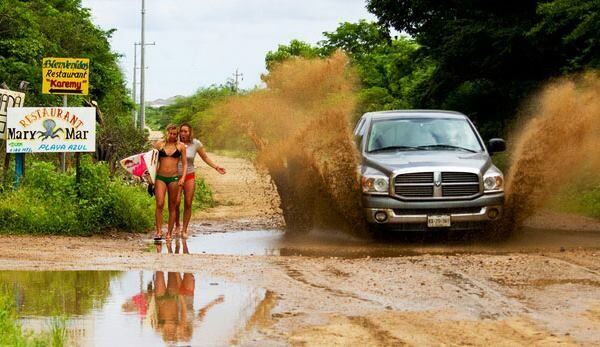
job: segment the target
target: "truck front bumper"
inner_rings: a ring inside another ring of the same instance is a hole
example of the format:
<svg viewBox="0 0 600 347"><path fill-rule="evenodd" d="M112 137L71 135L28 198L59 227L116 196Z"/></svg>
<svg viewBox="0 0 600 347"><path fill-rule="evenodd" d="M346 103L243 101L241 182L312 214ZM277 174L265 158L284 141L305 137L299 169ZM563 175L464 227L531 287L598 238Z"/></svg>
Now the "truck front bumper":
<svg viewBox="0 0 600 347"><path fill-rule="evenodd" d="M403 225L408 226L420 226L416 229L426 229L429 216L450 216L451 228L470 229L480 228L484 224L499 219L503 214L504 193L485 194L471 200L439 200L417 201L404 201L385 196L370 195L364 194L362 201L365 218L370 224L377 224L389 228L396 228ZM404 227L400 229L408 229Z"/></svg>

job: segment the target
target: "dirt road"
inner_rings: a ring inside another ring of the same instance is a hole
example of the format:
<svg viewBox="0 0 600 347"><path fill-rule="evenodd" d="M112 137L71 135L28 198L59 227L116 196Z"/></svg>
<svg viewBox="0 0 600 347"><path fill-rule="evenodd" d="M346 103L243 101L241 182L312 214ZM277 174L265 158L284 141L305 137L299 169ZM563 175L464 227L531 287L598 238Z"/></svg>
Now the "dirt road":
<svg viewBox="0 0 600 347"><path fill-rule="evenodd" d="M317 233L302 240L284 240L277 255L172 254L149 252L148 235L117 234L85 238L1 236L4 246L0 262L0 269L69 270L154 270L192 272L208 277L238 282L267 289L268 293L246 325L229 343L240 345L258 346L283 345L319 346L474 345L600 345L600 224L593 220L582 220L573 216L572 225L581 225L580 231L526 231L520 240L498 245L453 243L428 245L404 243L392 244L375 244L328 233ZM221 205L196 215L193 233L202 241L202 235L236 231L275 229L283 223L276 210L277 197L269 183L259 178L248 162L213 155L214 160L229 171L225 177L203 167L201 173L212 186ZM531 221L542 227L548 217Z"/></svg>

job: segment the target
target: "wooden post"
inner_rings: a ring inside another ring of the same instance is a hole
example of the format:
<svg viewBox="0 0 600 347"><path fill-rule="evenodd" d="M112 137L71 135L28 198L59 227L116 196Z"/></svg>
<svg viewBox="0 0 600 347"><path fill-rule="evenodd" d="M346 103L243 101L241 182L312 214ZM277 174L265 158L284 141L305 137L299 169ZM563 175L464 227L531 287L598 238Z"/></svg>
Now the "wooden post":
<svg viewBox="0 0 600 347"><path fill-rule="evenodd" d="M16 153L15 156L15 179L13 187L16 189L18 188L24 176L25 172L25 154L23 153Z"/></svg>
<svg viewBox="0 0 600 347"><path fill-rule="evenodd" d="M67 153L63 152L59 154L59 159L61 170L63 173L66 172L66 154ZM68 106L67 94L63 95L63 106L66 107Z"/></svg>
<svg viewBox="0 0 600 347"><path fill-rule="evenodd" d="M7 185L7 183L6 181L8 172L10 165L10 153L5 153L4 164L2 174L2 184Z"/></svg>

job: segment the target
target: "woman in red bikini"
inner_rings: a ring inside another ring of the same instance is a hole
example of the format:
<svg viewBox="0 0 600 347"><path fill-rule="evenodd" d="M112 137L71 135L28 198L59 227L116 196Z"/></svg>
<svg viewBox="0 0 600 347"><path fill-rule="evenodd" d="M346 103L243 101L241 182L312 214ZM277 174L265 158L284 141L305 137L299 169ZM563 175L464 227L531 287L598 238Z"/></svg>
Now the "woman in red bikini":
<svg viewBox="0 0 600 347"><path fill-rule="evenodd" d="M166 241L170 241L172 237L172 233L175 222L175 214L180 186L184 186L184 181L187 171L186 146L178 140L178 129L176 125L171 124L166 127L166 140L160 140L156 142L154 146L159 152L158 166L155 183L155 196L156 200L155 223L156 230L154 239L159 242L162 238L162 215L164 207L165 196L168 191L168 207L169 211L168 226ZM179 162L184 167L180 175L177 168Z"/></svg>
<svg viewBox="0 0 600 347"><path fill-rule="evenodd" d="M188 234L188 225L191 217L192 203L195 190L195 174L194 159L197 152L204 162L221 174L225 174L226 170L213 162L207 155L201 142L193 137L193 130L189 123L182 123L179 128L179 133L180 141L186 145L186 157L187 163L182 161L178 166L178 174L185 178L183 185L180 189L179 194L183 189L184 197L183 227L181 231L182 238L187 238ZM180 229L179 209L180 199L177 199L177 206L175 209L176 216L175 220L176 224L176 234Z"/></svg>

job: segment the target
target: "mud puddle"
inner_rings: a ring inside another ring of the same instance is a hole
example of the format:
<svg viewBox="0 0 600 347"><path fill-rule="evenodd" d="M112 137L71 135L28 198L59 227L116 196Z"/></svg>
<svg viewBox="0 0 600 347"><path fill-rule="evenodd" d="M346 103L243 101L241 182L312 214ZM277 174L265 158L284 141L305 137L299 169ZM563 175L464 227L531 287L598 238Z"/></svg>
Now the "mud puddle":
<svg viewBox="0 0 600 347"><path fill-rule="evenodd" d="M0 290L14 298L18 315L24 328L37 332L50 330L51 326L65 327L68 345L93 345L98 346L131 345L227 345L242 331L251 329L262 321L270 317L270 310L265 308L273 307L274 294L264 289L204 277L191 273L172 272L58 271L0 271Z"/></svg>
<svg viewBox="0 0 600 347"><path fill-rule="evenodd" d="M600 248L600 231L583 231L549 230L526 228L509 241L497 243L478 240L477 236L462 240L453 235L444 232L394 235L384 240L375 241L358 239L339 232L329 231L313 231L303 236L287 237L283 231L273 230L240 231L228 232L205 232L192 235L188 240L175 240L169 243L152 244L148 246L148 251L160 253L217 254L226 255L289 256L360 258L402 257L429 254L499 254L517 252L562 251L575 248Z"/></svg>

